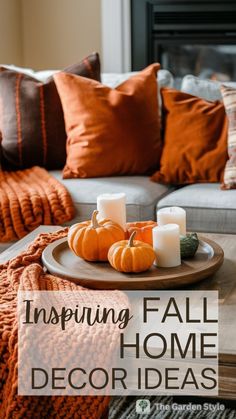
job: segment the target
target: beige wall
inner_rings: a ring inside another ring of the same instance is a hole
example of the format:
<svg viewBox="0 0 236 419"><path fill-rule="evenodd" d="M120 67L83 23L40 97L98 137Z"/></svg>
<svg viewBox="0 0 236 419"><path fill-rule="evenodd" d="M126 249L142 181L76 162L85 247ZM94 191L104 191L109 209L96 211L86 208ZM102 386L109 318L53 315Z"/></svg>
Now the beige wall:
<svg viewBox="0 0 236 419"><path fill-rule="evenodd" d="M0 63L6 63L11 64L22 65L22 49L21 26L21 5L20 0L0 0Z"/></svg>
<svg viewBox="0 0 236 419"><path fill-rule="evenodd" d="M0 62L3 63L22 65L36 69L55 68L62 68L80 60L85 56L94 51L101 52L101 0L0 0Z"/></svg>
<svg viewBox="0 0 236 419"><path fill-rule="evenodd" d="M96 51L100 52L101 48L101 0L22 0L23 42L23 58L25 66L37 69L50 68L62 68L79 60L90 53Z"/></svg>

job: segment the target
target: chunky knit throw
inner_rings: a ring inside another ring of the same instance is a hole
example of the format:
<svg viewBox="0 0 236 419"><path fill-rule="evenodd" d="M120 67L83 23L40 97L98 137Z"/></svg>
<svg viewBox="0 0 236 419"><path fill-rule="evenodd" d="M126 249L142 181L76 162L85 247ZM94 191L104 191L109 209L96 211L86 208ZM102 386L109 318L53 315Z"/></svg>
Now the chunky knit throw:
<svg viewBox="0 0 236 419"><path fill-rule="evenodd" d="M30 418L39 419L43 418L88 419L98 419L106 416L107 409L109 401L109 397L105 396L43 396L39 397L31 396L17 396L17 294L17 290L54 291L59 290L78 291L84 294L80 299L84 299L84 295L91 301L93 291L81 287L69 281L55 277L45 272L41 263L41 255L46 246L56 240L66 236L67 228L55 233L45 234L39 235L26 251L21 254L0 267L0 419L11 419ZM127 302L123 293L119 291L101 291L105 298L109 298L109 302L114 306L118 307ZM107 351L109 350L110 342L116 340L116 331L114 326L114 330L110 329L107 335L99 336L99 339L103 339L103 344Z"/></svg>
<svg viewBox="0 0 236 419"><path fill-rule="evenodd" d="M72 200L68 192L64 186L47 172L45 169L36 166L29 169L12 172L0 171L0 242L8 242L21 238L40 225L61 224L72 219L74 215L74 208Z"/></svg>

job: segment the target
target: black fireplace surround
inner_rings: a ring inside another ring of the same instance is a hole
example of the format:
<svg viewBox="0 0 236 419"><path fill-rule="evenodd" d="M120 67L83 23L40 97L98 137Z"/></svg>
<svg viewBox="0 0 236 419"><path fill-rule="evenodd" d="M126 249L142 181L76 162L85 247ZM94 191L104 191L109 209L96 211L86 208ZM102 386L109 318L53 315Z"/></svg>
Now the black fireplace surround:
<svg viewBox="0 0 236 419"><path fill-rule="evenodd" d="M236 79L236 0L148 0L131 0L132 32L132 70L138 70L155 61L160 62L162 66L172 71L176 77L181 77L190 72L196 75L200 75L212 78L218 77L224 80Z"/></svg>

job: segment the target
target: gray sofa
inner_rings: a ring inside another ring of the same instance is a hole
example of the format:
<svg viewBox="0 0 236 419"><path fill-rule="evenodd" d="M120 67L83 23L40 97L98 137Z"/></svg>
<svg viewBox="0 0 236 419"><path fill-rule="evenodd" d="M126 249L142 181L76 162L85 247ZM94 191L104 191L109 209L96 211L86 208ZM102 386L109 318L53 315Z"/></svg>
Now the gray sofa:
<svg viewBox="0 0 236 419"><path fill-rule="evenodd" d="M169 187L150 181L149 177L141 176L131 176L104 178L88 179L79 179L63 180L60 171L53 171L50 173L63 183L71 194L75 204L76 210L76 217L70 224L90 218L93 209L95 209L97 196L101 193L112 192L125 192L127 197L127 221L146 220L156 219L156 213L157 209L169 206L180 206L186 209L187 213L187 228L192 231L207 232L226 233L231 234L236 233L236 190L222 191L219 184L197 184L186 186L181 188ZM201 80L188 74L182 81L181 90L187 93L193 94L208 100L212 100L221 99L220 87L220 83L206 80ZM114 88L132 75L134 73L117 74L102 74L102 82L107 85ZM50 76L57 70L50 70L35 72L30 69L20 68L13 66L8 67L26 73L42 81L46 80ZM158 87L167 86L171 87L175 85L174 79L170 72L166 70L160 70L158 73ZM0 252L4 250L12 244L8 243L6 244L0 244ZM231 84L235 87L235 83L226 83ZM161 101L160 103L160 113L161 111Z"/></svg>
<svg viewBox="0 0 236 419"><path fill-rule="evenodd" d="M180 206L186 209L187 215L187 229L192 231L236 234L236 190L224 191L220 190L220 184L199 184L189 185L181 188L169 187L151 182L149 177L141 176L132 176L90 179L81 179L61 180L61 172L52 172L53 175L65 185L71 194L75 203L76 209L76 217L73 221L80 221L89 218L93 210L96 206L96 198L100 193L113 192L125 192L127 196L127 215L128 221L145 220L156 219L156 213L157 209L169 206ZM187 93L199 96L207 100L221 100L220 83L207 80L202 80L188 74L182 81L181 90ZM104 84L114 87L128 78L132 73L124 74L104 74L102 78ZM159 86L173 86L175 83L173 76L166 70L162 70L158 76ZM235 87L236 83L229 83Z"/></svg>
<svg viewBox="0 0 236 419"><path fill-rule="evenodd" d="M92 212L96 207L96 201L97 197L100 193L113 192L125 192L127 197L127 217L129 221L156 219L156 213L157 209L169 206L180 206L186 209L187 215L187 228L192 231L236 234L236 190L222 191L219 184L195 184L186 186L178 189L155 183L145 176L131 176L89 179L76 179L62 180L60 171L52 171L51 174L63 183L71 194L76 208L76 216L73 222L81 221L89 218Z"/></svg>

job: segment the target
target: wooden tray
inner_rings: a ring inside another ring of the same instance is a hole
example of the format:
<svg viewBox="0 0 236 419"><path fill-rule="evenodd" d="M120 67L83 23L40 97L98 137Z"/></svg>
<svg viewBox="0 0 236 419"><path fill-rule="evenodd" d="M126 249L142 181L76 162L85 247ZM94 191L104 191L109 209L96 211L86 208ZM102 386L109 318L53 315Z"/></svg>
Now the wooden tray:
<svg viewBox="0 0 236 419"><path fill-rule="evenodd" d="M50 273L60 277L66 278L86 287L97 289L168 289L181 287L201 280L210 276L219 269L224 259L224 253L221 247L211 240L201 237L198 250L194 258L183 260L181 266L174 268L156 268L154 265L150 270L140 274L124 274L116 271L107 263L93 263L87 262L75 255L69 248L67 242L67 238L60 239L47 246L42 255L42 260L44 265Z"/></svg>

